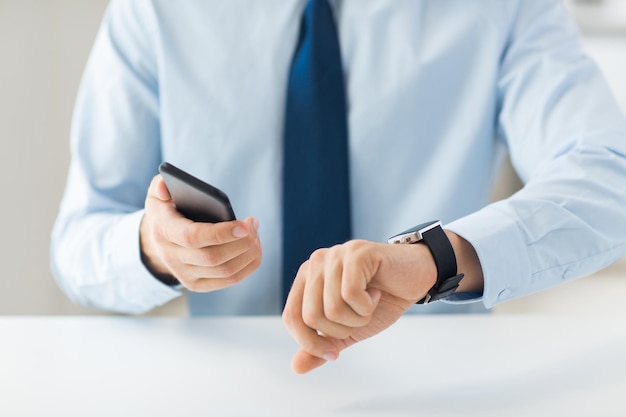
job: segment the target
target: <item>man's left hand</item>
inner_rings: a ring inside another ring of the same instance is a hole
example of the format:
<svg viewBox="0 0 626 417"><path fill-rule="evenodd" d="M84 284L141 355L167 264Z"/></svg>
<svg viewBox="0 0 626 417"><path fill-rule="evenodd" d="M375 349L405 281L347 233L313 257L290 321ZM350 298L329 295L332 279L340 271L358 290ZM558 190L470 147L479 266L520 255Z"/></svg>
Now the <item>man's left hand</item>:
<svg viewBox="0 0 626 417"><path fill-rule="evenodd" d="M378 333L390 326L411 306L426 295L436 282L436 266L428 248L424 244L406 245L392 245L359 240L353 240L341 245L315 251L300 268L296 276L283 313L283 321L301 348L292 359L292 369L297 373L306 373L330 360L335 360L341 350Z"/></svg>

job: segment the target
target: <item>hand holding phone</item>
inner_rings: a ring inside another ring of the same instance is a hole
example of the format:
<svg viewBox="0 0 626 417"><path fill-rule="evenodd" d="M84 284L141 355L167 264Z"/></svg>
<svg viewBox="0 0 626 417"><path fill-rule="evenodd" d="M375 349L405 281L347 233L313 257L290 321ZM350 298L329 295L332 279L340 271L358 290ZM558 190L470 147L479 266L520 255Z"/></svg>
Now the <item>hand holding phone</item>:
<svg viewBox="0 0 626 417"><path fill-rule="evenodd" d="M160 166L161 176L154 179L148 190L145 206L145 211L140 227L141 250L143 263L157 279L168 285L181 284L188 289L198 292L208 292L232 286L244 279L257 269L261 262L262 250L257 230L258 222L253 218L237 220L226 194L214 187L167 163Z"/></svg>

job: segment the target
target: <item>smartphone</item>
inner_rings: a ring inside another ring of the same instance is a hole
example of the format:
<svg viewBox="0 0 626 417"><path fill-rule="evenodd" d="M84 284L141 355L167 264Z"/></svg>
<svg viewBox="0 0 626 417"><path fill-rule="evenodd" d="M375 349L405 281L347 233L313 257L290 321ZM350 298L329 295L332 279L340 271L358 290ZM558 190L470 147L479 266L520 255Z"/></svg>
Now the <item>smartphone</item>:
<svg viewBox="0 0 626 417"><path fill-rule="evenodd" d="M159 171L166 184L177 210L186 217L197 222L205 222L214 223L235 220L236 218L228 197L225 193L212 185L208 184L167 162L163 162L159 167Z"/></svg>

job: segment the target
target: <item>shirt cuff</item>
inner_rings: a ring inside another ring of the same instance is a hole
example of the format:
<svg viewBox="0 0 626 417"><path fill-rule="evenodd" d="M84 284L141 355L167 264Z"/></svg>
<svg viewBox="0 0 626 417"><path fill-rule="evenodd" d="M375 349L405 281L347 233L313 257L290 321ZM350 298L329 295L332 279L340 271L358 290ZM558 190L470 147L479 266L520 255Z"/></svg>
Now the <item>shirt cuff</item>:
<svg viewBox="0 0 626 417"><path fill-rule="evenodd" d="M455 292L444 298L439 301L449 304L467 304L479 302L483 300L483 294L479 292Z"/></svg>
<svg viewBox="0 0 626 417"><path fill-rule="evenodd" d="M501 208L502 202L497 202L471 214L446 225L445 229L452 231L472 244L478 256L483 270L484 286L482 301L486 308L491 308L497 304L530 293L531 266L524 237L515 218L507 215ZM446 298L447 302L467 302L473 298L461 294Z"/></svg>
<svg viewBox="0 0 626 417"><path fill-rule="evenodd" d="M127 300L132 300L129 307L133 313L140 313L160 305L164 304L181 295L181 291L166 285L155 278L147 269L141 260L139 235L140 225L145 211L142 210L134 213L122 216L112 229L107 247L111 249L111 260L112 271L117 271L120 284L119 288L122 293L120 298Z"/></svg>

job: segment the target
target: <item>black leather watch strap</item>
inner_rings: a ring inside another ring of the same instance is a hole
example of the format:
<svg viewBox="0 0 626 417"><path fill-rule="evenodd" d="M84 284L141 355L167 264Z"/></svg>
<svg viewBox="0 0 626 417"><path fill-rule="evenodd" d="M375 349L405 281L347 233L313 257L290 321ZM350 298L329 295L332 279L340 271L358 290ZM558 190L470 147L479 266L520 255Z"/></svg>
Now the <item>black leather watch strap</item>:
<svg viewBox="0 0 626 417"><path fill-rule="evenodd" d="M423 242L429 249L433 257L437 270L437 280L435 284L424 298L418 301L417 304L426 304L447 297L455 291L464 275L462 274L457 274L457 263L453 248L439 221L432 221L417 226L389 239L389 243L416 243Z"/></svg>

